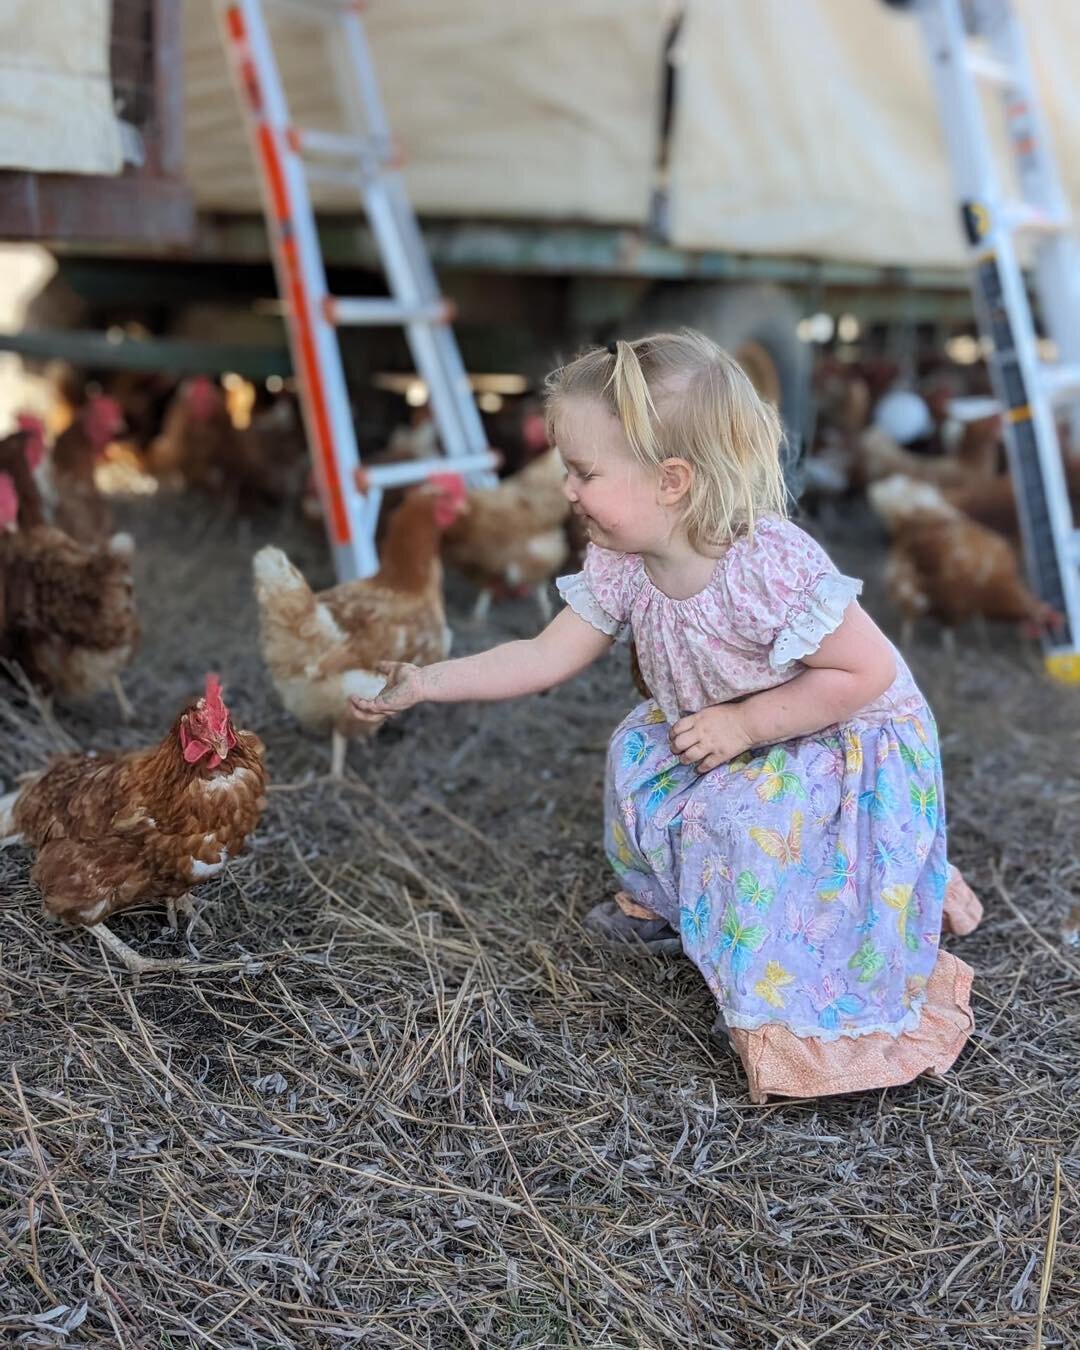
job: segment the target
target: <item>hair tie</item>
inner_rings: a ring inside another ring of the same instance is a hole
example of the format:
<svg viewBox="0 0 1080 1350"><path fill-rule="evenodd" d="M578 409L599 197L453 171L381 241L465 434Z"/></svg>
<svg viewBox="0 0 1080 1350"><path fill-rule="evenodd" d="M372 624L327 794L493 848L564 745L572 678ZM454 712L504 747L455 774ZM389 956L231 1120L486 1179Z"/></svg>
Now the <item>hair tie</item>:
<svg viewBox="0 0 1080 1350"><path fill-rule="evenodd" d="M609 354L613 356L617 356L618 344L617 339L606 343L606 348Z"/></svg>

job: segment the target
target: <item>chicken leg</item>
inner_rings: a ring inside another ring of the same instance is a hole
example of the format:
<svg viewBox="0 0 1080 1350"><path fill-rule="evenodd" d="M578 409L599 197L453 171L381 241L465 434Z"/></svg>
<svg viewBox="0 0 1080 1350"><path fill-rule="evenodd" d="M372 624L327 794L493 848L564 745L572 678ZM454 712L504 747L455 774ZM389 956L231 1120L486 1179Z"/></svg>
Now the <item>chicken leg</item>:
<svg viewBox="0 0 1080 1350"><path fill-rule="evenodd" d="M110 951L121 960L128 970L135 974L192 968L190 962L177 958L169 959L147 958L142 956L118 937L104 924L88 925L88 930L98 939L102 946Z"/></svg>
<svg viewBox="0 0 1080 1350"><path fill-rule="evenodd" d="M114 675L109 682L118 704L121 716L126 723L133 720L135 711L123 688L118 676Z"/></svg>
<svg viewBox="0 0 1080 1350"><path fill-rule="evenodd" d="M490 613L493 593L491 587L486 587L480 591L471 615L471 622L477 624L485 621Z"/></svg>
<svg viewBox="0 0 1080 1350"><path fill-rule="evenodd" d="M551 621L553 610L548 586L546 582L538 585L533 592L543 621L545 625Z"/></svg>
<svg viewBox="0 0 1080 1350"><path fill-rule="evenodd" d="M347 738L335 729L332 734L331 778L338 780L344 778L347 750Z"/></svg>

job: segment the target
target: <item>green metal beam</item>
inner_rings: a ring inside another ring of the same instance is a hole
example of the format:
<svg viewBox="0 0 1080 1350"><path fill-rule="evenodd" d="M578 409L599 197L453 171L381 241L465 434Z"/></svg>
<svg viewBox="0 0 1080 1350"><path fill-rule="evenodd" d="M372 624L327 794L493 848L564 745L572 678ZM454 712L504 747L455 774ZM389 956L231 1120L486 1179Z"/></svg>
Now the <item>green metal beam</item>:
<svg viewBox="0 0 1080 1350"><path fill-rule="evenodd" d="M754 256L714 250L690 251L674 247L637 228L537 223L485 222L428 219L422 222L423 235L433 263L437 268L491 272L638 277L656 279L767 281L795 285L869 287L903 290L967 291L967 273L961 268L908 268L794 257ZM206 262L265 262L269 256L263 219L257 214L203 214L198 217L194 242L187 256ZM379 267L378 255L368 226L355 215L323 215L318 220L325 261L330 266Z"/></svg>
<svg viewBox="0 0 1080 1350"><path fill-rule="evenodd" d="M293 371L288 348L193 341L171 338L138 338L81 330L39 330L14 334L0 334L0 349L42 360L61 359L81 367L163 372L180 376L193 374L235 372L253 380L262 380L272 375L288 376Z"/></svg>

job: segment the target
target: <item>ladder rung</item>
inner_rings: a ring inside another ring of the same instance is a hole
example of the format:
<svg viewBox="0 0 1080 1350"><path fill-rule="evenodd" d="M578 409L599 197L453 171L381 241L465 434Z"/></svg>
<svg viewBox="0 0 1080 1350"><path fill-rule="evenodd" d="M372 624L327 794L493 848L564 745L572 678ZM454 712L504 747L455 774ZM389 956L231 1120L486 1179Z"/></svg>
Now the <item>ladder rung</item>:
<svg viewBox="0 0 1080 1350"><path fill-rule="evenodd" d="M378 165L388 168L400 168L405 160L399 148L392 144L380 145L378 140L318 129L291 127L288 134L292 147L298 152L310 156L343 159L354 164L361 164L366 167Z"/></svg>
<svg viewBox="0 0 1080 1350"><path fill-rule="evenodd" d="M1080 395L1080 365L1053 365L1041 364L1039 370L1042 387L1048 398L1054 401L1067 401Z"/></svg>
<svg viewBox="0 0 1080 1350"><path fill-rule="evenodd" d="M500 458L497 452L490 450L480 453L454 457L442 456L426 460L374 465L370 467L358 466L353 475L357 490L366 493L373 487L380 489L399 487L419 482L437 474L472 474L495 470L499 466Z"/></svg>
<svg viewBox="0 0 1080 1350"><path fill-rule="evenodd" d="M296 149L305 153L341 157L355 160L363 158L371 153L372 147L362 139L346 134L322 130L294 127L289 131Z"/></svg>
<svg viewBox="0 0 1080 1350"><path fill-rule="evenodd" d="M968 48L965 53L965 60L968 70L975 76L988 82L1006 86L1015 84L1015 77L1009 67L998 59L983 52Z"/></svg>
<svg viewBox="0 0 1080 1350"><path fill-rule="evenodd" d="M269 2L289 10L302 11L307 18L334 18L362 8L362 0L269 0Z"/></svg>
<svg viewBox="0 0 1080 1350"><path fill-rule="evenodd" d="M452 322L455 312L452 302L443 298L428 304L406 305L392 299L342 298L327 296L324 302L324 314L328 321L338 326L394 326L420 322L424 323L439 324Z"/></svg>
<svg viewBox="0 0 1080 1350"><path fill-rule="evenodd" d="M308 183L327 186L349 188L355 193L362 190L363 184L370 179L370 175L365 173L359 165L347 168L340 165L333 165L323 162L307 162L303 165Z"/></svg>
<svg viewBox="0 0 1080 1350"><path fill-rule="evenodd" d="M1002 220L1010 230L1049 234L1066 233L1072 228L1071 218L1066 215L1058 216L1049 214L1025 202L1009 202L1002 208Z"/></svg>

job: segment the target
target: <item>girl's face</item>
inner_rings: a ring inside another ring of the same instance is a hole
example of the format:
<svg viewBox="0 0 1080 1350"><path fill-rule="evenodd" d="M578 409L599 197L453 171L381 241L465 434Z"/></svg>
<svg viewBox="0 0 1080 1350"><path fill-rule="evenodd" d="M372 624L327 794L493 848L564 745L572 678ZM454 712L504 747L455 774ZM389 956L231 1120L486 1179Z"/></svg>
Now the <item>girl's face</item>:
<svg viewBox="0 0 1080 1350"><path fill-rule="evenodd" d="M649 471L637 461L627 443L619 421L602 404L594 400L576 399L563 403L555 419L556 443L567 472L565 491L575 513L583 519L591 542L601 547L620 552L649 553L663 547L670 539L673 526L672 511L660 501L658 470Z"/></svg>

